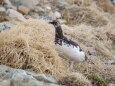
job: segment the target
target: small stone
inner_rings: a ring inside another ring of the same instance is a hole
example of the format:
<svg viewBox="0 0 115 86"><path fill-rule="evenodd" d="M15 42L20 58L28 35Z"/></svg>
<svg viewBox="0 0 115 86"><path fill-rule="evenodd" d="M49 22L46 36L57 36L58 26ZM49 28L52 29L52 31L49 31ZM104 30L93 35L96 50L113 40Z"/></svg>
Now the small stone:
<svg viewBox="0 0 115 86"><path fill-rule="evenodd" d="M17 5L19 2L21 6L22 5L30 9L31 10L35 9L35 6L39 3L38 0L18 0Z"/></svg>
<svg viewBox="0 0 115 86"><path fill-rule="evenodd" d="M10 82L6 80L2 80L4 81L0 82L0 86L10 86Z"/></svg>
<svg viewBox="0 0 115 86"><path fill-rule="evenodd" d="M56 5L59 9L63 9L67 7L67 6L70 4L65 1L60 1L62 0L58 1L57 1Z"/></svg>
<svg viewBox="0 0 115 86"><path fill-rule="evenodd" d="M46 9L50 11L51 9L51 7L49 6L45 6Z"/></svg>
<svg viewBox="0 0 115 86"><path fill-rule="evenodd" d="M97 51L92 48L89 48L88 53L90 55L97 56Z"/></svg>
<svg viewBox="0 0 115 86"><path fill-rule="evenodd" d="M38 7L35 8L37 9L33 10L41 16L43 16L45 13L45 9L43 9L43 8L38 6Z"/></svg>
<svg viewBox="0 0 115 86"><path fill-rule="evenodd" d="M17 81L23 81L26 75L27 75L25 71L24 70L16 69L15 70L11 72L12 78L12 80Z"/></svg>
<svg viewBox="0 0 115 86"><path fill-rule="evenodd" d="M7 12L8 16L15 20L21 21L25 21L26 20L22 14L12 9L8 9Z"/></svg>
<svg viewBox="0 0 115 86"><path fill-rule="evenodd" d="M54 13L54 16L57 18L61 18L61 13L57 11Z"/></svg>
<svg viewBox="0 0 115 86"><path fill-rule="evenodd" d="M50 16L53 20L57 19L61 19L61 17L62 17L60 12L56 11L54 12L50 12L49 14L49 18Z"/></svg>
<svg viewBox="0 0 115 86"><path fill-rule="evenodd" d="M105 64L113 64L114 65L115 64L115 60L110 59L112 60L107 60L106 59Z"/></svg>
<svg viewBox="0 0 115 86"><path fill-rule="evenodd" d="M26 7L22 5L18 7L18 11L23 14L28 14L30 11L31 10Z"/></svg>
<svg viewBox="0 0 115 86"><path fill-rule="evenodd" d="M27 74L32 76L39 81L43 81L47 83L57 83L57 82L54 78L50 76L46 76L43 74L37 74L30 72L26 72Z"/></svg>
<svg viewBox="0 0 115 86"><path fill-rule="evenodd" d="M8 29L14 26L14 24L12 24L9 22L4 22L0 23L0 31Z"/></svg>
<svg viewBox="0 0 115 86"><path fill-rule="evenodd" d="M111 83L110 82L108 86L115 86L115 84Z"/></svg>
<svg viewBox="0 0 115 86"><path fill-rule="evenodd" d="M50 22L52 19L52 17L46 16L41 16L41 19L46 20L44 21Z"/></svg>
<svg viewBox="0 0 115 86"><path fill-rule="evenodd" d="M115 0L113 2L114 6L115 4Z"/></svg>
<svg viewBox="0 0 115 86"><path fill-rule="evenodd" d="M115 45L115 40L114 41L113 39L112 44Z"/></svg>
<svg viewBox="0 0 115 86"><path fill-rule="evenodd" d="M0 7L0 17L2 17L6 15L6 9L4 7Z"/></svg>
<svg viewBox="0 0 115 86"><path fill-rule="evenodd" d="M12 70L14 70L12 68L2 65L0 65L0 78L6 75L8 74L6 73L8 73Z"/></svg>
<svg viewBox="0 0 115 86"><path fill-rule="evenodd" d="M0 7L0 22L7 21L5 18L6 14L6 9L4 7Z"/></svg>
<svg viewBox="0 0 115 86"><path fill-rule="evenodd" d="M58 19L58 21L62 24L66 24L68 22L66 20L62 19Z"/></svg>
<svg viewBox="0 0 115 86"><path fill-rule="evenodd" d="M6 9L12 9L16 10L18 8L14 6L13 6L11 2L8 0L4 0L5 5L4 5Z"/></svg>
<svg viewBox="0 0 115 86"><path fill-rule="evenodd" d="M0 4L3 4L3 1L5 0L0 0Z"/></svg>
<svg viewBox="0 0 115 86"><path fill-rule="evenodd" d="M6 10L4 7L0 7L0 13L3 12L7 11Z"/></svg>

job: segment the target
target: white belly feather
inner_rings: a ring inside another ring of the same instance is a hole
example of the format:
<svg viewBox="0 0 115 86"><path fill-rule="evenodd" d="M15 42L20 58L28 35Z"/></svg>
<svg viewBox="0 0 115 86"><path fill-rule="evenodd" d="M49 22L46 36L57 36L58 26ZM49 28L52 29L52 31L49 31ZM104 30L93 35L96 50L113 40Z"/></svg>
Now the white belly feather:
<svg viewBox="0 0 115 86"><path fill-rule="evenodd" d="M85 53L82 51L80 51L80 47L79 46L75 47L76 46L65 44L67 43L62 42L62 45L56 44L56 48L59 53L59 55L63 56L71 60L76 61L84 61L85 59Z"/></svg>

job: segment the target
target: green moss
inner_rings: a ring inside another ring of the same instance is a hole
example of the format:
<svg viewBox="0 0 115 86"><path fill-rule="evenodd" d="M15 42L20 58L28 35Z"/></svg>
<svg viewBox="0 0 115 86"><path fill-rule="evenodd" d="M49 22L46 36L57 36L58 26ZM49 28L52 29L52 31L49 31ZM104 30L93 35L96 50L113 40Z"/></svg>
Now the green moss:
<svg viewBox="0 0 115 86"><path fill-rule="evenodd" d="M95 73L94 75L93 73L92 78L97 81L102 85L107 85L107 81L101 78L99 78Z"/></svg>
<svg viewBox="0 0 115 86"><path fill-rule="evenodd" d="M89 79L94 81L92 82L97 82L95 83L99 82L97 83L101 86L107 86L107 81L102 78L99 77L95 74L85 74L85 76Z"/></svg>

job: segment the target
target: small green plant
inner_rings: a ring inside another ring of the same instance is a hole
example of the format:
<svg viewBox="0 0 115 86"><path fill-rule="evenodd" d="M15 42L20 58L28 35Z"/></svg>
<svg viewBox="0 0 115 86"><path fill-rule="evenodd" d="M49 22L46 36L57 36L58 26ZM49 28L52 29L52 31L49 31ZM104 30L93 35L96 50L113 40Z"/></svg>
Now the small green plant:
<svg viewBox="0 0 115 86"><path fill-rule="evenodd" d="M99 77L95 74L94 75L93 73L92 78L97 81L102 85L106 86L107 85L107 81Z"/></svg>
<svg viewBox="0 0 115 86"><path fill-rule="evenodd" d="M107 81L99 77L95 74L85 74L86 77L94 83L96 83L100 86L107 86Z"/></svg>

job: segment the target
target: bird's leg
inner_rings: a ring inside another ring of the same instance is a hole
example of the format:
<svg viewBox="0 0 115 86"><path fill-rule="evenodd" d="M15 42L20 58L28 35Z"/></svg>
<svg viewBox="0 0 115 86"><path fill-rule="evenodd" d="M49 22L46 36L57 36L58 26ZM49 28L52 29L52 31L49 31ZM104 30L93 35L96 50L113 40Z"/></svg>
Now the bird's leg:
<svg viewBox="0 0 115 86"><path fill-rule="evenodd" d="M71 61L70 64L70 69L73 69L74 63L74 61Z"/></svg>

